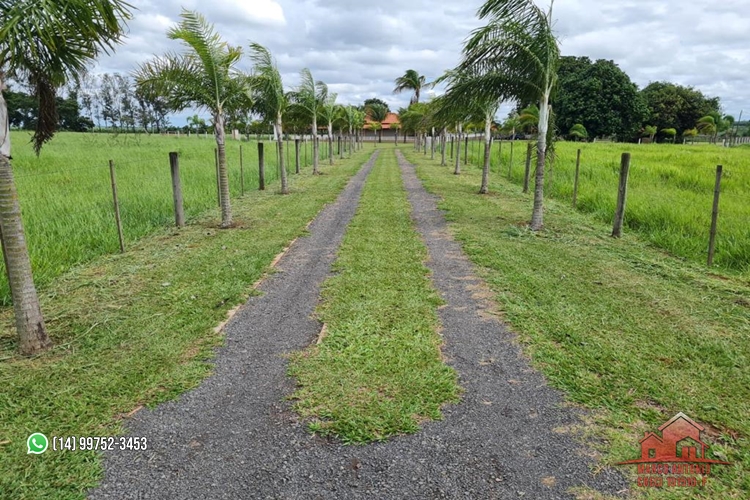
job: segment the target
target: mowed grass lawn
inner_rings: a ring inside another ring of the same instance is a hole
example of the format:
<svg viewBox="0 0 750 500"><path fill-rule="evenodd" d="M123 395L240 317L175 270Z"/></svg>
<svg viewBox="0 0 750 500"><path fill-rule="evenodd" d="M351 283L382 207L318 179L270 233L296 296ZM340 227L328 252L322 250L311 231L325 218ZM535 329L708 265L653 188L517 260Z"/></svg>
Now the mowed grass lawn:
<svg viewBox="0 0 750 500"><path fill-rule="evenodd" d="M750 153L750 147L725 148L713 145L627 144L558 142L552 175L547 177L545 188L547 195L568 202L572 201L577 148L582 150L577 208L583 212L593 214L599 221L612 222L617 194L621 154L628 151L632 155L625 225L638 232L649 241L673 254L697 262L706 262L717 164L724 166L715 263L720 268L736 270L750 274ZM510 142L504 140L501 147L497 141L493 146L492 169L495 174L507 177L510 165ZM522 185L525 167L526 141L515 141L511 177L514 183ZM478 165L483 161L483 146L474 140L469 148L471 163ZM534 163L532 163L532 190Z"/></svg>
<svg viewBox="0 0 750 500"><path fill-rule="evenodd" d="M102 472L96 452L48 452L43 455L26 455L26 439L31 432L41 432L48 436L105 436L120 433L123 416L143 405L151 405L170 399L195 386L210 373L213 348L223 341L213 329L226 318L226 312L245 300L274 257L294 238L304 233L307 224L325 204L333 201L354 172L358 170L371 151L367 149L332 167L322 166L323 175L313 176L308 172L295 177L290 196L277 195L278 183L271 184L265 193L254 191L233 203L236 229L218 230L218 208L196 218L183 230L162 229L132 245L126 253L99 257L87 265L77 267L45 286L41 293L42 307L55 348L36 358L18 357L11 308L0 309L0 499L82 499L87 489L95 485Z"/></svg>
<svg viewBox="0 0 750 500"><path fill-rule="evenodd" d="M174 222L171 179L168 154L171 150L179 152L184 204L187 218L194 217L217 205L216 172L213 136L160 136L156 135L60 133L42 149L40 158L35 156L29 142L30 134L26 132L11 132L13 159L12 164L18 190L29 250L37 284L43 286L76 264L85 263L97 256L119 251L108 162L114 160L124 236L128 245L158 228ZM227 157L231 195L234 199L241 196L240 143L243 147L243 165L245 192L252 192L258 189L258 151L256 141L243 142L228 140ZM266 161L266 180L271 183L278 178L277 158L274 145L266 140L264 145ZM5 275L0 272L0 303L9 304L10 298ZM294 143L289 141L287 170L294 172ZM301 156L309 166L312 162L311 142ZM289 179L294 189L295 176ZM321 149L328 145L321 141Z"/></svg>
<svg viewBox="0 0 750 500"><path fill-rule="evenodd" d="M391 435L418 432L421 419L441 419L441 405L458 399L459 390L455 371L443 363L440 351L442 340L437 331L439 324L436 311L441 302L429 279L429 271L423 263L427 258L427 251L410 217L411 211L393 148L387 146L381 153L365 185L357 212L349 226L334 265L335 275L324 282L319 317L326 325L326 334L319 345L314 345L294 357L289 372L296 377L300 386L294 395L296 409L304 416L312 417L311 430L325 435L333 434L348 444L385 440Z"/></svg>
<svg viewBox="0 0 750 500"><path fill-rule="evenodd" d="M604 463L610 464L639 457L639 440L679 411L706 425L713 456L733 462L733 466L715 466L706 490L667 489L648 493L655 498L748 498L750 494L750 283L747 276L709 272L703 266L671 257L630 232L621 241L610 238L611 226L570 208L569 202L546 201L545 230L537 234L528 230L533 198L495 173L491 177L491 194L478 195L482 171L477 167L465 168L461 176L407 147L407 157L418 165L418 174L430 192L440 195L454 234L494 292L507 321L518 334L534 364L554 386L565 391L570 401L593 410L594 433L605 440L600 445Z"/></svg>

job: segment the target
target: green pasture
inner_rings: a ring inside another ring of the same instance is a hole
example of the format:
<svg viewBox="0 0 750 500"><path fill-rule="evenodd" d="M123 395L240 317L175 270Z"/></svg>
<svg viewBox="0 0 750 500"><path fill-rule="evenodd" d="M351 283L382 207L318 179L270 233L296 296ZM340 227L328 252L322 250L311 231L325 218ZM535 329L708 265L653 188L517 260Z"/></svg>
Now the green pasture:
<svg viewBox="0 0 750 500"><path fill-rule="evenodd" d="M119 251L108 160L114 160L123 229L127 245L149 233L174 221L171 180L168 153L173 150L180 153L180 167L186 217L194 217L217 204L215 157L213 136L165 136L60 133L43 149L40 158L35 156L29 142L30 134L25 132L12 132L13 166L36 284L43 286L73 266L86 262L97 256ZM226 147L231 195L236 198L242 195L239 145L243 145L244 192L258 190L258 150L256 141L246 142L228 140ZM266 181L271 183L278 178L277 154L273 144L267 139L264 144ZM0 301L9 304L9 292L5 275L0 274ZM301 153L303 164L312 164L312 145L309 141ZM288 143L288 171L294 172L294 141ZM321 140L321 157L327 156L327 143ZM291 188L295 186L295 176L290 176Z"/></svg>
<svg viewBox="0 0 750 500"><path fill-rule="evenodd" d="M600 221L611 222L614 216L621 156L624 151L632 154L625 224L627 228L638 232L653 244L677 256L700 262L706 261L716 172L716 165L724 166L715 265L726 270L750 271L750 147L726 148L713 145L690 145L557 142L555 146L555 159L546 181L545 194L555 198L572 201L577 149L582 149L577 209L592 214ZM522 185L525 167L526 141L515 141L513 148L513 164L510 164L511 149L509 141L493 143L492 170L494 175L510 176L514 183ZM469 147L469 162L479 166L483 158L483 145L473 140ZM532 159L532 188L534 164Z"/></svg>

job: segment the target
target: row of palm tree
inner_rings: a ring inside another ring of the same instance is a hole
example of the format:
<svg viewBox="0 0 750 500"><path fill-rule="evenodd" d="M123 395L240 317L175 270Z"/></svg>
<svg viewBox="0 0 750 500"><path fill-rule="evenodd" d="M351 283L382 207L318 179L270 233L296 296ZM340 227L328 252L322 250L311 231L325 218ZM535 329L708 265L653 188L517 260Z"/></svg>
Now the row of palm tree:
<svg viewBox="0 0 750 500"><path fill-rule="evenodd" d="M336 97L323 82L315 81L308 69L301 70L301 84L291 91L286 92L275 61L267 49L256 42L249 45L253 71L248 75L237 68L243 54L242 48L227 44L207 20L197 12L183 10L178 24L167 31L168 38L182 42L186 50L180 53L166 53L139 66L134 73L137 85L163 96L172 112L190 108L201 109L211 113L219 160L219 184L221 200L221 228L232 227L225 145L225 124L227 116L239 109L254 113L273 126L276 133L281 173L282 194L289 193L283 142L284 119L289 114L305 115L310 121L314 144L314 172L318 173L319 153L317 119L322 116L327 126L330 145L334 122L351 132L364 128L364 114L352 106L336 106ZM40 113L33 142L37 155L54 134L57 121L55 90L71 81L80 78L87 67L99 54L111 52L124 35L124 22L131 17L131 6L124 0L70 0L66 2L39 2L35 0L15 0L11 2L0 1L0 90L8 78L25 81L34 89L40 104ZM7 106L0 92L0 235L13 301L21 354L32 355L49 348L50 344L33 279L11 166L11 151Z"/></svg>

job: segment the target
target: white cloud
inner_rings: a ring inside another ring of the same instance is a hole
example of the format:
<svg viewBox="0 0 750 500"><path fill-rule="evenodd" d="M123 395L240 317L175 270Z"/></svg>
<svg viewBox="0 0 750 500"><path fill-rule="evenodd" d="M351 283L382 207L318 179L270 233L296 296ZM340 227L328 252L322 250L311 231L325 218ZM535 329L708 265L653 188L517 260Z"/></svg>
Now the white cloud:
<svg viewBox="0 0 750 500"><path fill-rule="evenodd" d="M250 39L266 45L275 56L288 86L296 85L300 68L309 67L316 79L323 79L339 94L339 102L360 103L369 96L385 99L393 109L409 104L409 94L392 95L393 80L411 67L432 80L458 62L463 41L480 22L475 16L482 0L413 0L409 2L357 2L348 0L132 0L137 9L130 24L130 36L114 57L102 58L99 71L129 72L147 57L180 47L167 39L164 31L179 18L181 7L200 10L230 43L246 47ZM687 3L683 0L621 0L615 3L596 0L568 0L555 3L556 30L561 40L563 54L614 60L641 88L652 81L665 80L696 87L708 95L720 97L726 111L735 114L750 107L750 0L729 0Z"/></svg>

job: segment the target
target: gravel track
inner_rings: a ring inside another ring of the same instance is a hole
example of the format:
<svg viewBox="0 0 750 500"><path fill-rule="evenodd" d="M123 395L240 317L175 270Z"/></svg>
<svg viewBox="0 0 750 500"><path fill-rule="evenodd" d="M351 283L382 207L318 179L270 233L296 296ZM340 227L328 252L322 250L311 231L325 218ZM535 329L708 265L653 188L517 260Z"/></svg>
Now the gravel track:
<svg viewBox="0 0 750 500"><path fill-rule="evenodd" d="M325 208L310 227L310 236L298 239L277 265L279 271L259 286L264 295L251 298L225 328L226 345L217 352L214 375L176 400L136 414L126 425L128 435L148 437L150 446L146 452L110 453L104 458L105 475L100 487L90 492L90 498L147 499L287 498L292 499L360 498L365 499L416 498L565 498L567 487L586 485L612 493L628 486L618 474L606 470L594 478L573 437L552 431L577 421L573 410L561 408L562 396L547 386L522 357L512 335L491 315L484 288L457 244L448 236L444 219L406 161L397 152L414 213L413 218L428 247L434 284L448 304L440 310L447 362L456 368L465 391L461 404L446 406L444 421L427 423L419 433L365 446L346 446L310 435L284 398L294 391L294 382L286 376L287 362L283 355L307 347L317 336L321 324L311 317L318 301L320 284L328 275L347 225L355 212L364 183L378 154L394 154L380 150L370 159L333 204Z"/></svg>

